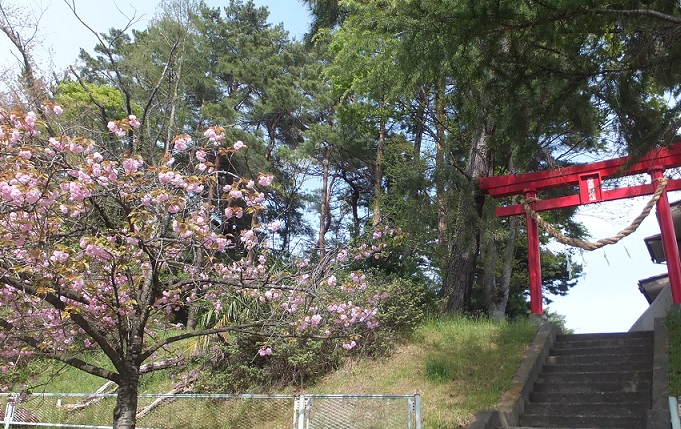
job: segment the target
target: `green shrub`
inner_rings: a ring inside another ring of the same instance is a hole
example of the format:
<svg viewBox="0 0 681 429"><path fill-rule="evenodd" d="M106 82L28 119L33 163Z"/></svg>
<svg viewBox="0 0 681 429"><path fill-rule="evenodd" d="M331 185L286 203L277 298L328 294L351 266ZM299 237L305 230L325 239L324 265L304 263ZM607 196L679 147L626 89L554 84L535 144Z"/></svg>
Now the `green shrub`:
<svg viewBox="0 0 681 429"><path fill-rule="evenodd" d="M407 279L394 277L389 277L385 283L379 286L383 286L388 296L386 300L382 303L379 309L379 318L383 326L390 331L405 334L411 333L416 326L430 313L435 310L435 295L425 284Z"/></svg>
<svg viewBox="0 0 681 429"><path fill-rule="evenodd" d="M313 382L339 366L341 359L349 354L375 356L384 355L394 348L396 342L412 332L415 328L434 307L434 297L425 284L393 276L388 276L372 273L367 276L367 293L384 292L388 295L379 305L378 318L380 325L374 329L370 329L364 324L357 325L350 337L356 339L358 346L350 352L341 349L340 344L345 338L332 338L323 338L323 332L305 331L305 335L295 337L265 338L253 335L231 337L228 344L214 345L210 353L205 354L202 364L210 376L200 381L200 386L207 390L229 392L262 391L283 386L299 386ZM271 346L275 352L269 356L259 356L258 351L264 344ZM338 278L348 277L351 273L337 273ZM339 294L339 301L344 298Z"/></svg>

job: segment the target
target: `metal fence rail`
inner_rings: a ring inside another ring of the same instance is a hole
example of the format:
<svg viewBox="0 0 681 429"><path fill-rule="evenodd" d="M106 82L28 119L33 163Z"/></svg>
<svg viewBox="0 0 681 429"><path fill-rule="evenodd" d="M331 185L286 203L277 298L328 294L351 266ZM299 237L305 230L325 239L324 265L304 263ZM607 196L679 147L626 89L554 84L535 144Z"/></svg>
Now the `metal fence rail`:
<svg viewBox="0 0 681 429"><path fill-rule="evenodd" d="M421 429L421 411L419 395L270 395L246 394L239 395L217 394L179 394L173 395L151 394L139 394L137 428L142 429L339 429ZM26 395L0 394L0 429L31 427L38 428L65 428L106 429L111 428L111 421L116 398L116 394L87 394L44 393Z"/></svg>

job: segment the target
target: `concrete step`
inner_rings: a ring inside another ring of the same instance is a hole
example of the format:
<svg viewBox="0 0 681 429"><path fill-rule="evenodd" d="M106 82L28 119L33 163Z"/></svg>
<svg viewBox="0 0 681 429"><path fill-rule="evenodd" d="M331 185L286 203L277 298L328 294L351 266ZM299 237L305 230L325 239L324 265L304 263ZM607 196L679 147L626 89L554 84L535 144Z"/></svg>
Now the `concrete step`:
<svg viewBox="0 0 681 429"><path fill-rule="evenodd" d="M559 393L592 393L615 392L630 393L641 392L650 394L652 384L651 381L631 380L617 380L619 381L595 382L554 383L536 382L534 388L534 392Z"/></svg>
<svg viewBox="0 0 681 429"><path fill-rule="evenodd" d="M635 338L631 339L625 338L606 338L598 340L580 340L558 341L553 344L554 349L577 348L596 348L600 349L605 348L618 348L632 346L630 347L645 346L651 346L653 343L653 337L649 338Z"/></svg>
<svg viewBox="0 0 681 429"><path fill-rule="evenodd" d="M651 405L653 349L653 332L626 333L559 335L525 406L524 414L520 415L520 429L536 428L603 429L645 429L647 412Z"/></svg>
<svg viewBox="0 0 681 429"><path fill-rule="evenodd" d="M614 372L625 371L651 371L652 365L652 361L644 360L639 361L611 363L613 362L599 363L600 362L581 363L545 364L542 368L542 372L547 373L559 373L582 372L605 372L610 371Z"/></svg>
<svg viewBox="0 0 681 429"><path fill-rule="evenodd" d="M593 355L640 354L645 354L652 353L651 351L652 345L642 344L634 344L629 346L625 345L611 346L589 346L581 343L572 347L555 347L552 349L550 354L555 356L566 355Z"/></svg>
<svg viewBox="0 0 681 429"><path fill-rule="evenodd" d="M652 382L652 369L649 370L629 371L577 372L544 372L540 373L538 381L546 383L583 383L606 382L620 381L624 380L629 381L643 381Z"/></svg>
<svg viewBox="0 0 681 429"><path fill-rule="evenodd" d="M524 414L520 416L519 423L523 426L561 428L609 428L640 429L645 428L646 421L645 417L615 417L601 416L597 417L589 416L569 416Z"/></svg>
<svg viewBox="0 0 681 429"><path fill-rule="evenodd" d="M557 403L530 403L525 406L525 414L546 415L575 416L587 416L634 417L638 418L646 416L648 408L647 404L641 403L603 403L594 402L590 403L575 404Z"/></svg>
<svg viewBox="0 0 681 429"><path fill-rule="evenodd" d="M646 362L652 365L653 358L651 353L637 353L633 354L613 354L591 355L573 355L559 356L551 355L547 357L546 364L552 365L569 364L609 364L607 363L618 364L638 362Z"/></svg>
<svg viewBox="0 0 681 429"><path fill-rule="evenodd" d="M536 392L532 391L529 398L531 403L568 404L609 403L614 404L627 403L633 406L642 405L649 408L651 403L650 395L639 392L579 392L575 393L565 392Z"/></svg>
<svg viewBox="0 0 681 429"><path fill-rule="evenodd" d="M648 339L653 338L653 331L638 331L634 332L603 333L577 334L560 334L556 336L556 342L570 342L587 341L618 340L631 340L643 338Z"/></svg>

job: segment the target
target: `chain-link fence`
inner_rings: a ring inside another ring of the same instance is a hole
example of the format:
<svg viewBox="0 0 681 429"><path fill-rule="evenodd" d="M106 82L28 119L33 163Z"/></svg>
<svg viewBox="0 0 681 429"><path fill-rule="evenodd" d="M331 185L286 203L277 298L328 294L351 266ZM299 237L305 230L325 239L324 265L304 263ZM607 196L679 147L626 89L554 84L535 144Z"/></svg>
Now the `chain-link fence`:
<svg viewBox="0 0 681 429"><path fill-rule="evenodd" d="M137 427L141 429L338 429L372 429L387 428L421 429L420 406L420 397L416 395L266 395L183 394L171 395L140 394L137 417ZM4 399L0 406L0 429L31 427L52 428L82 428L87 429L110 428L116 394L82 394L44 393L25 395L0 394Z"/></svg>
<svg viewBox="0 0 681 429"><path fill-rule="evenodd" d="M419 395L408 396L402 395L320 395L301 395L298 399L298 429L390 429L394 428L415 429L421 429L421 407Z"/></svg>

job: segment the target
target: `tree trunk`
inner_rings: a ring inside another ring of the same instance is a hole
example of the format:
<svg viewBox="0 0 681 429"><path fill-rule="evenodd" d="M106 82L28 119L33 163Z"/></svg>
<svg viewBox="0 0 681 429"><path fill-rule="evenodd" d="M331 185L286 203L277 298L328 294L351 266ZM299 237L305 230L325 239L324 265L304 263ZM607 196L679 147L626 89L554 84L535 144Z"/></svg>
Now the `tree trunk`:
<svg viewBox="0 0 681 429"><path fill-rule="evenodd" d="M323 167L322 190L320 214L320 221L318 241L317 246L319 250L320 258L322 259L326 256L325 239L325 235L328 228L330 216L330 201L329 178L329 168L331 152L331 145L327 144L323 161Z"/></svg>
<svg viewBox="0 0 681 429"><path fill-rule="evenodd" d="M427 91L426 87L422 85L417 88L415 97L417 104L414 121L414 128L413 132L414 136L414 146L413 157L416 163L420 160L423 137L425 131L426 115L426 105L428 102L426 91Z"/></svg>
<svg viewBox="0 0 681 429"><path fill-rule="evenodd" d="M268 163L271 159L272 155L275 145L276 141L276 126L275 122L266 124L267 126L267 130L269 139L265 155L265 159Z"/></svg>
<svg viewBox="0 0 681 429"><path fill-rule="evenodd" d="M447 266L449 257L447 250L448 228L447 199L445 185L445 181L440 178L435 181L436 190L437 214L438 225L437 230L437 237L440 256L440 267L444 268ZM436 172L442 172L445 167L445 159L444 154L445 150L444 97L444 88L435 90L435 112L436 134L436 151L435 168Z"/></svg>
<svg viewBox="0 0 681 429"><path fill-rule="evenodd" d="M179 88L182 72L183 56L178 57L178 68L176 73L172 79L174 79L173 94L171 100L171 106L169 114L166 139L164 151L164 155L168 156L172 151L171 142L174 137L175 127L176 113L179 96ZM150 154L152 160L155 154L154 149L150 149Z"/></svg>
<svg viewBox="0 0 681 429"><path fill-rule="evenodd" d="M384 158L385 143L387 131L386 129L385 120L382 119L380 128L378 145L376 151L376 158L374 174L374 208L372 226L377 227L381 222L381 205L383 180Z"/></svg>
<svg viewBox="0 0 681 429"><path fill-rule="evenodd" d="M350 203L352 211L353 227L353 232L352 237L354 238L358 237L361 229L359 213L359 202L361 195L359 185L349 182L348 183L352 190L350 199Z"/></svg>
<svg viewBox="0 0 681 429"><path fill-rule="evenodd" d="M120 380L118 384L119 388L113 415L113 429L134 429L136 424L136 417L138 398L139 366L135 364L131 357L126 357L126 362L127 370L120 373Z"/></svg>
<svg viewBox="0 0 681 429"><path fill-rule="evenodd" d="M493 128L485 123L481 128L479 135L472 144L467 166L469 181L460 194L454 232L451 238L449 256L443 279L442 295L445 299L445 310L451 313L469 310L475 271L480 245L481 220L485 196L480 189L476 179L489 175L491 168L491 152L488 145L488 139L493 132Z"/></svg>
<svg viewBox="0 0 681 429"><path fill-rule="evenodd" d="M496 240L491 238L485 242L484 251L480 253L484 261L484 269L483 274L484 282L485 300L488 313L491 319L497 321L501 321L505 319L505 312L510 292L510 283L512 272L513 262L516 245L516 238L519 225L519 216L514 216L509 219L508 227L509 227L507 240L501 256L502 262L502 270L500 278L496 278L496 271L497 253Z"/></svg>
<svg viewBox="0 0 681 429"><path fill-rule="evenodd" d="M494 296L497 300L493 300L494 310L489 312L494 320L503 320L510 292L510 284L512 273L513 263L516 246L516 238L519 225L520 217L514 216L509 219L509 234L506 245L502 254L502 271L498 286L497 292ZM497 315L500 315L497 319Z"/></svg>
<svg viewBox="0 0 681 429"><path fill-rule="evenodd" d="M444 278L444 296L446 300L445 308L447 312L452 313L469 310L470 306L471 294L480 242L480 232L479 225L470 224L468 225L458 225L453 236L453 242L448 260ZM466 216L472 222L474 222L473 216Z"/></svg>

